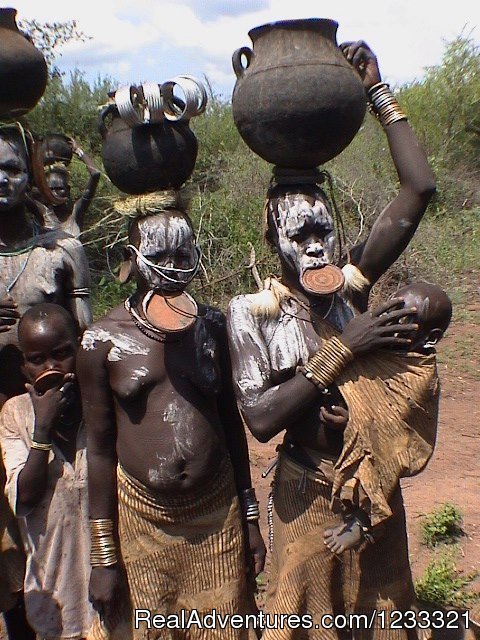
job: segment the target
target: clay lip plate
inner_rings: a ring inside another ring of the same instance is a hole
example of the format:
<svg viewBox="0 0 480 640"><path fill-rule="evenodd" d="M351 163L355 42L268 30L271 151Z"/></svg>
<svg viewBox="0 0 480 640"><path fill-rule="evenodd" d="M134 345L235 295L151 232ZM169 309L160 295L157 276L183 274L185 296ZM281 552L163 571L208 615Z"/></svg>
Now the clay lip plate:
<svg viewBox="0 0 480 640"><path fill-rule="evenodd" d="M34 389L37 393L42 394L49 390L60 386L63 382L65 374L58 370L48 370L41 373L35 380L33 384Z"/></svg>
<svg viewBox="0 0 480 640"><path fill-rule="evenodd" d="M178 293L166 296L156 294L151 297L147 305L145 313L147 320L156 327L167 332L178 332L186 330L194 324L197 316L198 308L195 302L191 296L185 292Z"/></svg>
<svg viewBox="0 0 480 640"><path fill-rule="evenodd" d="M301 284L307 292L317 295L328 295L336 292L343 288L345 280L344 274L340 268L334 265L329 264L313 269L308 269L301 275Z"/></svg>

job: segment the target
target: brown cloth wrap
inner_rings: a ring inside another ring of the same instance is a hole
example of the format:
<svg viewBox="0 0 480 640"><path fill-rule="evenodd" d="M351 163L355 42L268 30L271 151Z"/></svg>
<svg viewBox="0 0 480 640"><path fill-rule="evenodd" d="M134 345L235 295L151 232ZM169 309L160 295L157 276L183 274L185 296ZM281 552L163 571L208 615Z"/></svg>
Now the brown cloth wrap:
<svg viewBox="0 0 480 640"><path fill-rule="evenodd" d="M333 460L323 460L317 471L304 467L281 451L273 486L273 539L272 564L265 610L269 615L291 613L311 615L317 628L305 629L283 628L265 629L262 640L343 640L353 637L357 640L403 640L417 638L417 631L392 628L392 611L397 610L404 611L413 609L415 600L408 555L405 515L401 493L398 485L391 498L390 505L393 515L386 523L384 536L374 545L368 545L361 551L346 551L340 557L330 552L324 543L324 530L340 523L340 517L332 513L330 507L333 473ZM368 616L365 620L359 620L353 632L346 629L325 628L321 617L326 614L341 615L355 614Z"/></svg>
<svg viewBox="0 0 480 640"><path fill-rule="evenodd" d="M25 571L25 556L16 519L11 510L4 494L5 480L5 472L0 451L0 613L7 611L14 606L18 598L18 592L22 591Z"/></svg>
<svg viewBox="0 0 480 640"><path fill-rule="evenodd" d="M239 506L230 462L226 459L207 486L193 494L166 498L153 493L128 475L122 468L118 467L119 529L121 551L128 578L132 609L148 609L154 614L167 615L197 609L200 615L214 610L221 615L256 613L253 594L247 585L245 566L244 538ZM148 630L142 622L139 629L132 632L135 640L171 639L180 640L252 640L258 638L253 630L227 628L203 629L195 626L187 630Z"/></svg>
<svg viewBox="0 0 480 640"><path fill-rule="evenodd" d="M401 477L412 476L423 470L433 453L436 437L440 388L438 379L435 355L384 350L353 359L335 380L349 410L349 420L344 433L344 447L335 466L333 483L332 506L336 509L338 501L358 506L368 513L373 527L393 515L389 501ZM323 322L320 326L323 339L339 333Z"/></svg>

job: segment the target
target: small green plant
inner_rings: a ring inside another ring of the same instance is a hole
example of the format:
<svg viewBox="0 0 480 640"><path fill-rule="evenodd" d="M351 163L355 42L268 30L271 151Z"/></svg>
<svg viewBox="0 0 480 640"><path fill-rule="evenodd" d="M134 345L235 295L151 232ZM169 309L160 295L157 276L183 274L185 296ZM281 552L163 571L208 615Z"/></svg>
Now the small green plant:
<svg viewBox="0 0 480 640"><path fill-rule="evenodd" d="M456 548L449 547L437 552L426 568L423 576L416 581L415 588L418 599L425 605L467 607L479 596L465 589L475 578L477 574L463 574L457 570L455 563Z"/></svg>
<svg viewBox="0 0 480 640"><path fill-rule="evenodd" d="M462 534L462 517L460 512L453 504L445 503L427 515L424 520L422 527L422 542L431 548L435 547L441 543L454 543Z"/></svg>

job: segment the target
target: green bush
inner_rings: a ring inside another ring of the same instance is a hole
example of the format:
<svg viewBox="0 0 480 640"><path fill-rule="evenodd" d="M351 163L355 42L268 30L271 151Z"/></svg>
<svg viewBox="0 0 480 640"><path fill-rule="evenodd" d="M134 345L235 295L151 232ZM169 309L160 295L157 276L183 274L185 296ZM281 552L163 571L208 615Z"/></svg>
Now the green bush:
<svg viewBox="0 0 480 640"><path fill-rule="evenodd" d="M442 606L468 607L477 597L476 593L469 592L466 588L475 578L477 574L463 575L457 569L455 563L456 549L449 548L437 553L429 563L422 577L416 581L415 586L417 597L421 603L429 605Z"/></svg>
<svg viewBox="0 0 480 640"><path fill-rule="evenodd" d="M462 533L462 517L460 511L453 505L449 503L445 503L427 515L424 520L422 526L422 542L431 548L443 543L451 543L457 540Z"/></svg>

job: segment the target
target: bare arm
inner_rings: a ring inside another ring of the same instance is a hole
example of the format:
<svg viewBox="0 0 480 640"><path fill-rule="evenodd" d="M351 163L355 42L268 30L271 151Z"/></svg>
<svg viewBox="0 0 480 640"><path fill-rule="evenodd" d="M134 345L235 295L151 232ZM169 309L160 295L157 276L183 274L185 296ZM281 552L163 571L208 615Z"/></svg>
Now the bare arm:
<svg viewBox="0 0 480 640"><path fill-rule="evenodd" d="M65 252L65 258L64 287L67 307L76 321L80 334L92 323L92 315L89 296L91 282L89 268L84 248L79 241L73 238L60 240L60 242Z"/></svg>
<svg viewBox="0 0 480 640"><path fill-rule="evenodd" d="M221 358L222 390L218 400L218 408L224 431L226 443L234 470L237 491L240 496L242 491L251 487L251 479L248 446L243 422L239 413L232 382L232 374L226 327L224 327L219 342ZM245 527L248 537L249 549L253 564L254 576L258 575L264 568L266 552L265 545L260 532L258 521L247 521Z"/></svg>
<svg viewBox="0 0 480 640"><path fill-rule="evenodd" d="M299 372L283 383L274 385L271 379L271 370L268 350L256 320L251 314L248 299L243 297L233 299L229 307L227 322L234 379L235 391L248 427L254 436L261 442L267 442L279 432L294 425L302 414L314 403L321 404L323 399L320 389ZM401 318L415 312L414 308L403 308L403 300L393 299L373 310L360 315L351 320L339 338L350 350L354 357L385 347L397 347L409 344L412 340L400 337L416 329L417 325L398 323Z"/></svg>
<svg viewBox="0 0 480 640"><path fill-rule="evenodd" d="M80 228L83 227L84 216L90 205L95 195L101 175L100 171L95 165L93 159L88 155L75 143L73 147L74 152L85 165L90 174L85 188L80 198L75 203L73 209L73 216Z"/></svg>
<svg viewBox="0 0 480 640"><path fill-rule="evenodd" d="M118 509L116 475L117 460L116 449L116 423L112 397L106 365L108 351L111 345L107 343L95 343L94 338L90 341L88 329L84 335L77 359L77 373L81 389L83 413L87 430L87 455L88 471L89 515L91 519L111 519L114 523L114 538L118 539L117 513ZM109 614L113 609L122 582L118 564L106 567L94 567L91 574L90 585L90 596L94 606L101 614Z"/></svg>
<svg viewBox="0 0 480 640"><path fill-rule="evenodd" d="M77 359L77 373L81 391L83 414L87 430L87 450L90 517L95 519L100 518L116 519L117 507L116 474L117 459L116 452L116 423L112 398L106 366L108 351L111 345L97 342L92 350L80 347ZM83 344L88 336L88 330L84 335Z"/></svg>
<svg viewBox="0 0 480 640"><path fill-rule="evenodd" d="M308 406L319 400L320 395L317 389L300 373L283 383L275 386L271 379L271 369L267 346L264 341L255 318L250 314L248 298L240 297L231 302L227 316L227 321L235 391L248 427L254 436L261 442L266 442L298 420Z"/></svg>
<svg viewBox="0 0 480 640"><path fill-rule="evenodd" d="M352 260L372 285L376 282L397 259L405 249L413 236L435 191L435 178L428 164L425 153L407 121L403 120L386 126L385 130L393 162L397 172L400 184L399 193L389 205L382 211L374 224L366 243L359 249L352 251ZM347 58L359 72L367 91L381 80L377 61L372 51L364 41L353 43L345 43L340 45Z"/></svg>
<svg viewBox="0 0 480 640"><path fill-rule="evenodd" d="M40 502L46 490L48 474L49 451L30 449L25 465L18 477L17 490L17 504L24 511L30 511ZM32 385L27 384L26 388L30 396L34 410L34 423L33 440L40 443L52 443L52 430L57 419L66 405L66 396L59 391L60 387L72 379L72 375L66 374L61 385L56 388L48 390L42 396L38 396Z"/></svg>

